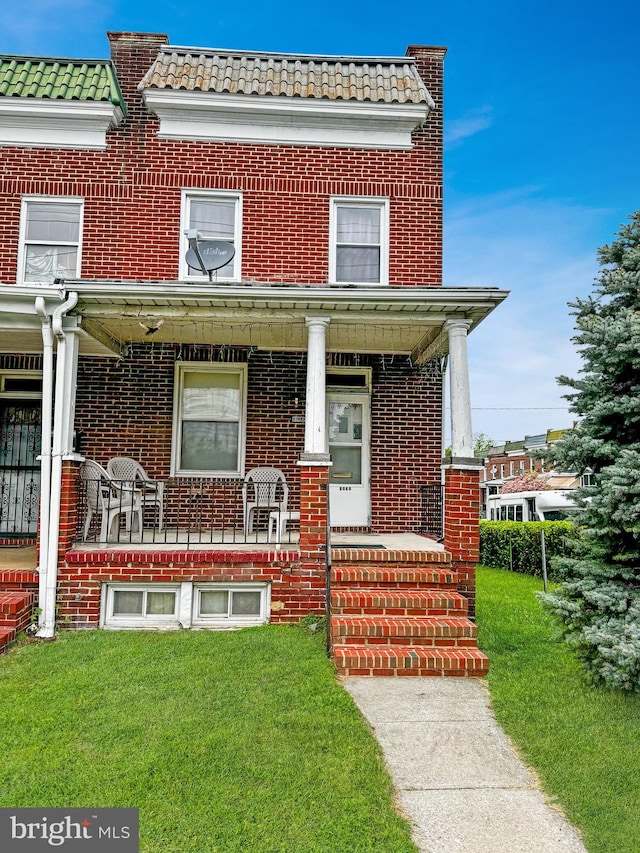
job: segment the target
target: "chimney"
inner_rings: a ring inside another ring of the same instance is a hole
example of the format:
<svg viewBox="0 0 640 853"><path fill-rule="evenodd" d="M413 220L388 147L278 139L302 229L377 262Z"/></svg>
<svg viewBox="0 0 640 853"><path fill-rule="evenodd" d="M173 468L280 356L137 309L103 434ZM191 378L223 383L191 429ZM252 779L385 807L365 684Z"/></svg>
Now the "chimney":
<svg viewBox="0 0 640 853"><path fill-rule="evenodd" d="M140 82L155 60L161 47L169 42L167 34L124 32L107 32L107 36L110 43L111 57L129 111L141 108L141 99L137 87Z"/></svg>

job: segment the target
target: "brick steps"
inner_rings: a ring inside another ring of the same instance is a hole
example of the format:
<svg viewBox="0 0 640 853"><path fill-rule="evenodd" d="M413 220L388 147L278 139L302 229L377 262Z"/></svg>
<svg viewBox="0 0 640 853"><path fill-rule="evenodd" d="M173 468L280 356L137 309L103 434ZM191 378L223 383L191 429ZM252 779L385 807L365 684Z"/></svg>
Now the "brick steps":
<svg viewBox="0 0 640 853"><path fill-rule="evenodd" d="M449 591L413 589L381 589L333 590L331 597L331 611L337 615L358 615L437 616L441 615L462 616L467 615L467 603L465 598L456 592Z"/></svg>
<svg viewBox="0 0 640 853"><path fill-rule="evenodd" d="M332 570L332 582L337 585L345 585L352 584L365 585L369 588L391 584L395 587L408 586L415 587L422 584L431 587L449 587L454 590L456 589L457 577L455 572L451 569L437 569L410 565L400 568L390 568L384 565L364 568L356 567L337 567Z"/></svg>
<svg viewBox="0 0 640 853"><path fill-rule="evenodd" d="M38 575L36 571L24 569L0 570L0 653L6 651L9 645L15 641L17 635L31 624L37 597Z"/></svg>
<svg viewBox="0 0 640 853"><path fill-rule="evenodd" d="M488 672L488 661L485 655L476 648L456 649L434 649L412 646L392 646L382 647L341 645L333 648L334 661L340 674L356 676L482 676Z"/></svg>
<svg viewBox="0 0 640 853"><path fill-rule="evenodd" d="M335 617L332 621L334 636L341 644L370 645L400 645L410 643L417 646L462 647L476 647L477 629L472 621L463 617L395 617L391 618L377 617Z"/></svg>
<svg viewBox="0 0 640 853"><path fill-rule="evenodd" d="M395 559L392 566L386 561L369 558L367 563L342 561L332 569L331 609L330 632L334 661L338 674L357 676L484 676L488 670L488 659L477 647L477 628L468 617L468 601L457 590L457 574L448 566L435 567L417 551Z"/></svg>

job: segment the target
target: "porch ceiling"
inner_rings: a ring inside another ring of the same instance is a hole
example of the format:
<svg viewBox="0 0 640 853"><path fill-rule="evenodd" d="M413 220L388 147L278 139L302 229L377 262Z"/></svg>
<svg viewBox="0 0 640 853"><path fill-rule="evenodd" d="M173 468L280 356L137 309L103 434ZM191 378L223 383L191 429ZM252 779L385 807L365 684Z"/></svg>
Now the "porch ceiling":
<svg viewBox="0 0 640 853"><path fill-rule="evenodd" d="M39 297L44 300L45 313L49 316L65 301L66 291L59 285L42 285L26 287L10 285L0 285L0 353L12 354L16 353L35 354L42 353L43 346L42 321L36 312L35 303ZM79 350L82 355L106 355L113 354L113 341L108 340L104 341L82 329L77 318L63 317L64 330L76 329L79 336Z"/></svg>
<svg viewBox="0 0 640 853"><path fill-rule="evenodd" d="M238 284L204 284L188 282L149 282L81 281L65 281L66 288L78 292L79 300L74 313L80 316L83 330L105 345L125 346L134 342L221 344L279 350L306 350L305 317L322 316L330 319L327 335L327 350L337 352L409 354L417 363L447 351L447 336L442 333L445 320L468 319L471 330L507 297L508 291L490 288L396 287L324 287L293 285Z"/></svg>

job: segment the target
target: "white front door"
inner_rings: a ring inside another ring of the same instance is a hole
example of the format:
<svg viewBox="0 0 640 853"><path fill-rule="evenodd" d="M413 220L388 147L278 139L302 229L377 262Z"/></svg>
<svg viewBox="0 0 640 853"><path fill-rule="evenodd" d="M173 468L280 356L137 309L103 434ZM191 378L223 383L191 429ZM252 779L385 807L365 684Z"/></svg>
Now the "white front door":
<svg viewBox="0 0 640 853"><path fill-rule="evenodd" d="M370 399L368 394L332 393L327 394L328 442L332 465L329 470L330 490L330 522L332 527L357 526L366 526L370 524Z"/></svg>

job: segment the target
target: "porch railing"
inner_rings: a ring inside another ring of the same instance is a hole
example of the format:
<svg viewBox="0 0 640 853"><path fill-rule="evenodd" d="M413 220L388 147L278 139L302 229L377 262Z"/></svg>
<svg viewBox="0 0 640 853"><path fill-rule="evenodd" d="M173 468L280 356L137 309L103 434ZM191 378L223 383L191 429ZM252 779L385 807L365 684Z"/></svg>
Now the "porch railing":
<svg viewBox="0 0 640 853"><path fill-rule="evenodd" d="M86 543L148 545L177 544L254 544L287 545L298 542L297 520L300 514L291 511L279 484L263 484L255 494L251 488L243 495L244 481L233 478L171 478L162 484L160 501L158 497L158 481L80 480L79 487L77 541Z"/></svg>
<svg viewBox="0 0 640 853"><path fill-rule="evenodd" d="M424 534L431 536L438 540L442 539L444 535L444 514L443 510L444 498L444 486L440 483L426 484L419 487L420 501L420 524L418 532Z"/></svg>

